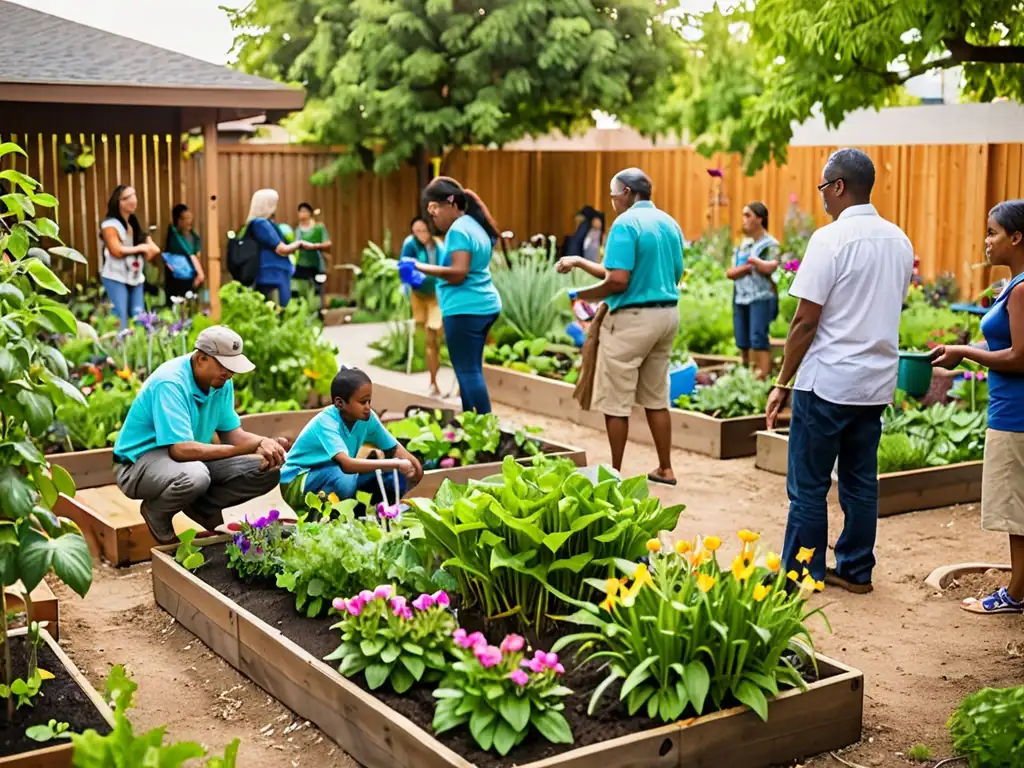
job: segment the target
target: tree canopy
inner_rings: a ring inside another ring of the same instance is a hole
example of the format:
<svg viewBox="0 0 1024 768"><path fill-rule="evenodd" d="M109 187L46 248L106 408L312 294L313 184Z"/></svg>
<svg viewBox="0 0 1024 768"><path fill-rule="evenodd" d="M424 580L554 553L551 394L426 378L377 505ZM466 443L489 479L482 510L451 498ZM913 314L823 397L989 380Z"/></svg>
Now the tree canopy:
<svg viewBox="0 0 1024 768"><path fill-rule="evenodd" d="M569 134L597 110L623 115L652 110L657 82L682 62L679 33L661 20L665 0L448 0L254 0L245 10L228 12L238 33L235 47L239 67L251 73L304 84L308 92L307 105L288 125L304 140L347 147L345 152L319 174L323 180L362 169L387 174L408 159L424 170L428 157L458 146L501 144L557 129Z"/></svg>
<svg viewBox="0 0 1024 768"><path fill-rule="evenodd" d="M905 99L904 85L908 78L934 70L963 65L962 93L967 100L991 100L999 96L1022 100L1024 85L1024 4L1019 0L758 0L741 3L724 13L717 9L685 17L692 32L681 74L673 74L673 87L662 108L638 124L647 134L688 131L703 151L729 150L743 153L750 172L774 158L783 161L794 126L820 111L829 126L837 126L848 112L859 108L887 106Z"/></svg>

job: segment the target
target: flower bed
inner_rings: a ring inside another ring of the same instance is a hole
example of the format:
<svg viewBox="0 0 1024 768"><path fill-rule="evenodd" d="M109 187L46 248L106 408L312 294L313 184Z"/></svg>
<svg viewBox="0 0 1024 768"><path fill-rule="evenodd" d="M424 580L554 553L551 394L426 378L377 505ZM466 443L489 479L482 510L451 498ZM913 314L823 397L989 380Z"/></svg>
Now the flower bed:
<svg viewBox="0 0 1024 768"><path fill-rule="evenodd" d="M80 733L91 728L102 734L109 733L114 724L112 715L106 704L52 637L44 629L39 632L38 665L55 676L42 682L42 695L34 698L32 705L16 709L14 723L4 721L0 731L0 766L7 768L71 768L73 748L69 740L59 738L46 743L35 741L26 735L26 726L45 725L51 720L70 724L70 731ZM29 645L27 628L13 630L8 634L15 663L19 669L25 666Z"/></svg>
<svg viewBox="0 0 1024 768"><path fill-rule="evenodd" d="M270 517L239 534L249 540L209 539L175 556L171 547L154 551L154 590L158 603L238 670L325 731L362 765L407 768L606 765L612 768L709 763L747 768L785 762L851 743L860 737L863 702L862 675L829 660L813 658L792 643L797 636L807 637L805 597L817 587L805 576L798 592L788 593L776 554L760 558L752 532L740 531L743 548L730 569L720 568L714 553L722 543L713 537L664 548L653 532L674 526L682 508L661 508L641 477L620 481L603 472L594 483L562 462L543 459L524 469L507 459L502 478L466 487L446 484L432 501L414 498L411 510L396 521L353 517L351 502L331 506L338 519L301 520L293 537L279 536ZM314 563L329 537L341 546L328 571ZM440 555L446 569L431 575L420 566ZM607 668L583 658L597 650L612 661ZM637 643L622 643L623 626L638 632ZM584 631L572 636L558 614ZM730 652L738 642L749 649L742 656ZM448 591L426 592L445 579ZM177 560L199 569L190 574Z"/></svg>
<svg viewBox="0 0 1024 768"><path fill-rule="evenodd" d="M884 517L902 513L952 505L979 502L981 497L982 461L968 461L948 465L879 474L879 516ZM755 467L786 476L788 459L788 430L758 431Z"/></svg>

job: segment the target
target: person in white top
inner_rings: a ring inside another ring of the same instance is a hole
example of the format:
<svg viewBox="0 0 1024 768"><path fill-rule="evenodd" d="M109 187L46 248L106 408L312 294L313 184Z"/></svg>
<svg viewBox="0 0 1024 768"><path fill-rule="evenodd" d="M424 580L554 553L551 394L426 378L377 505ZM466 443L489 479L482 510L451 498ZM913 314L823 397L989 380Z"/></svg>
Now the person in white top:
<svg viewBox="0 0 1024 768"><path fill-rule="evenodd" d="M103 258L101 279L122 328L126 329L132 317L144 311L144 261L150 261L161 253L160 249L142 228L135 214L138 204L135 188L127 185L117 185L109 199L105 219L101 222L99 235Z"/></svg>
<svg viewBox="0 0 1024 768"><path fill-rule="evenodd" d="M900 228L881 217L869 201L876 174L872 160L859 149L840 149L827 160L819 187L826 210L834 222L814 232L789 293L800 300L789 330L782 370L768 400L767 420L771 430L792 389L787 488L790 504L783 554L784 567L800 574L806 565L814 579L858 593L871 592L877 519L877 450L881 434L881 413L894 396L898 367L898 333L901 310L912 278L914 255L912 244ZM825 556L828 540L826 499L837 457L839 497L846 521L835 547L836 567L826 569Z"/></svg>

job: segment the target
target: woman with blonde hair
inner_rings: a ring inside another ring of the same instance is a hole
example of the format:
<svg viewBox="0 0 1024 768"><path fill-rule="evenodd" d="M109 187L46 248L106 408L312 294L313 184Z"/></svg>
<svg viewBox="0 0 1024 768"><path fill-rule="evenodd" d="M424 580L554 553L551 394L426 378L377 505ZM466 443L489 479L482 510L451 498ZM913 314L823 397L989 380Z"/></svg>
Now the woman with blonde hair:
<svg viewBox="0 0 1024 768"><path fill-rule="evenodd" d="M295 251L311 246L300 239L292 243L285 243L273 219L276 212L279 199L278 191L271 189L260 189L253 194L245 229L260 246L260 262L255 287L270 300L276 291L278 304L283 308L289 303L291 295L291 279L295 269L290 257Z"/></svg>

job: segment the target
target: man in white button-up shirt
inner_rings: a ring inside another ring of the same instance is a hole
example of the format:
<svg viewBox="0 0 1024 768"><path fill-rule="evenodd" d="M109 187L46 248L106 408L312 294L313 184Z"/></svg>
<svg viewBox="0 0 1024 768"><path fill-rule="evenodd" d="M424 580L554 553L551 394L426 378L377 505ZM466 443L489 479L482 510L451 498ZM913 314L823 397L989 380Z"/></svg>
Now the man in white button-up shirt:
<svg viewBox="0 0 1024 768"><path fill-rule="evenodd" d="M870 592L877 521L877 448L881 437L881 413L892 400L897 380L899 318L913 272L914 250L908 238L896 225L881 218L869 201L876 174L871 159L857 148L836 151L825 164L819 189L827 212L834 222L814 232L789 293L800 300L786 343L783 368L768 404L769 429L793 389L787 487L790 505L783 555L785 567L801 573L806 555L797 561L802 549L815 551L808 566L813 578L858 593ZM826 570L825 555L828 541L826 500L837 456L840 502L845 514L845 526L835 546L836 568Z"/></svg>

